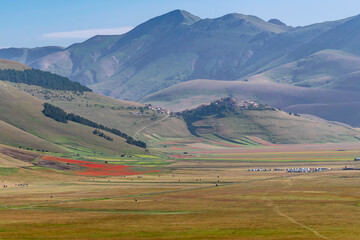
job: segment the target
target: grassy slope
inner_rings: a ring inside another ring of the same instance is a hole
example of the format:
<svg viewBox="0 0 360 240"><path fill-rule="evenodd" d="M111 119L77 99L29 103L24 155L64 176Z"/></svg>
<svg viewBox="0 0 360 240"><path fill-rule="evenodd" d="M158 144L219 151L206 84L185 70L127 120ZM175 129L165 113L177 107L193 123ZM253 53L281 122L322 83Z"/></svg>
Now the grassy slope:
<svg viewBox="0 0 360 240"><path fill-rule="evenodd" d="M19 137L25 146L29 147L31 146L36 147L38 142L42 148L51 151L66 151L65 149L61 150L64 146L81 147L110 153L133 152L138 153L143 152L143 150L125 143L123 138L118 137L111 134L106 134L114 138L113 143L102 138L92 134L92 128L71 122L67 124L60 123L44 116L41 112L43 108L42 101L5 83L1 82L0 87L0 120L15 127L8 127L8 135L2 134L2 142L10 144L14 142L14 136ZM22 130L29 134L18 134ZM54 145L57 145L56 150ZM41 142L39 138L43 140ZM34 136L29 136L30 134Z"/></svg>
<svg viewBox="0 0 360 240"><path fill-rule="evenodd" d="M49 151L56 152L62 151L62 149L55 145L43 139L32 134L15 127L15 126L9 124L5 122L0 120L0 130L1 134L0 137L0 142L7 145L14 146L22 146L40 150L45 149Z"/></svg>
<svg viewBox="0 0 360 240"><path fill-rule="evenodd" d="M21 71L24 70L29 69L31 68L27 66L27 65L13 61L2 59L0 59L0 70L8 69L21 70Z"/></svg>
<svg viewBox="0 0 360 240"><path fill-rule="evenodd" d="M356 126L359 124L357 116L352 113L349 107L346 116L339 108L331 107L340 104L360 104L360 95L354 92L317 88L307 88L275 83L259 82L225 81L209 80L195 80L184 83L178 84L148 96L142 100L142 102L149 103L176 111L193 108L202 104L205 104L224 96L232 96L242 100L253 100L257 102L264 103L274 106L281 109L286 109L299 104L303 104L310 108L319 104L327 104L329 107L326 115L319 116L328 120L335 121L339 121ZM299 113L317 114L317 111L307 111L307 108L302 108L297 111L291 111Z"/></svg>
<svg viewBox="0 0 360 240"><path fill-rule="evenodd" d="M201 128L196 131L201 135L206 136L210 134L219 135L228 139L240 139L247 136L255 136L267 141L274 143L290 144L295 143L323 143L327 142L356 141L352 134L358 133L352 129L336 125L321 122L313 121L299 117L294 116L280 111L245 111L244 115L225 117L227 118L216 118L210 117L207 119L194 123L195 126L207 126L207 128Z"/></svg>
<svg viewBox="0 0 360 240"><path fill-rule="evenodd" d="M94 121L110 127L116 128L130 135L134 135L138 132L137 137L141 138L144 133L156 133L164 137L185 136L183 135L190 136L190 133L186 129L183 121L175 118L171 118L164 122L160 121L168 115L157 113L151 110L148 110L142 115L131 114L136 112L140 112L139 107L144 107L144 104L119 100L93 93L84 93L84 95L77 95L70 92L45 90L39 87L26 85L27 84L12 84L12 85L37 97L42 99L46 99L53 104L62 108L68 112L74 113ZM128 107L135 108L137 109L128 109ZM168 127L171 122L172 127Z"/></svg>
<svg viewBox="0 0 360 240"><path fill-rule="evenodd" d="M174 110L182 110L195 107L201 104L207 103L215 99L226 96L232 96L246 100L253 100L281 108L287 107L295 104L304 103L308 104L321 103L326 103L355 102L360 101L360 97L355 93L351 93L343 91L297 87L284 84L234 81L223 81L200 79L176 85L148 96L141 102L150 103Z"/></svg>
<svg viewBox="0 0 360 240"><path fill-rule="evenodd" d="M192 137L182 119L168 116L163 114L156 114L152 111L147 111L142 115L131 114L130 112L138 112L140 109L126 109L126 107L139 107L143 106L142 104L118 100L92 93L86 93L83 95L77 95L69 92L44 90L38 87L29 86L24 84L12 84L15 86L40 98L50 98L48 101L66 110L66 111L75 113L108 126L117 128L149 143L177 138L187 139ZM279 143L329 142L354 139L348 135L351 131L339 126L335 126L329 127L328 123L318 123L314 121L307 120L280 112L249 112L245 118L239 116L222 119L210 119L196 124L206 126L210 125L214 126L215 131L210 131L211 134L215 133L230 139L238 139L248 136L256 136L268 141ZM209 129L202 129L204 136L208 137Z"/></svg>

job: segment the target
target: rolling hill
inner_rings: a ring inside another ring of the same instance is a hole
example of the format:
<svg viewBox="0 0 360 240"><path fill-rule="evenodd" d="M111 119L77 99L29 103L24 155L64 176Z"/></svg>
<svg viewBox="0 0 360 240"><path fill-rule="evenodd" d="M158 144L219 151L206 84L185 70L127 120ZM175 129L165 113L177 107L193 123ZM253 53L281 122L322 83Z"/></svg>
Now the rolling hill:
<svg viewBox="0 0 360 240"><path fill-rule="evenodd" d="M193 134L208 139L220 139L237 144L251 141L255 138L264 140L273 143L285 143L289 144L296 143L317 143L347 141L359 141L355 136L360 133L346 126L336 125L324 122L305 119L298 115L290 114L266 106L244 103L233 98L223 98L223 99L215 101L208 105L202 105L194 109L185 111L181 113L187 123L189 128Z"/></svg>
<svg viewBox="0 0 360 240"><path fill-rule="evenodd" d="M156 105L176 111L193 108L202 104L205 104L222 97L229 96L235 97L241 100L253 100L257 102L267 104L290 112L292 106L301 104L310 108L320 108L325 104L329 106L326 112L326 116L322 115L326 120L343 122L355 126L360 126L359 118L353 112L358 108L360 101L360 95L354 92L317 88L308 88L270 82L255 82L233 81L197 80L193 80L173 86L158 92L143 99L142 102ZM298 111L291 111L298 113L307 113L317 115L317 111L307 111L308 108L297 108ZM346 115L342 109L337 107L331 108L339 104L343 104L347 106Z"/></svg>
<svg viewBox="0 0 360 240"><path fill-rule="evenodd" d="M90 120L113 128L116 128L148 143L153 147L156 144L167 139L196 139L198 134L202 139L211 139L215 141L225 141L230 142L234 139L251 138L262 139L269 142L276 143L304 143L348 141L352 141L356 139L352 135L355 131L346 126L341 126L334 124L317 120L313 121L279 111L261 111L251 110L245 111L241 114L231 114L220 117L216 117L217 113L208 112L201 119L194 122L198 131L194 135L189 131L186 120L180 115L173 114L169 115L150 109L143 104L114 99L91 92L85 92L82 94L66 91L54 90L50 90L35 86L30 86L25 84L11 83L7 84L17 91L21 91L28 96L39 99L40 102L46 101L67 111L77 114ZM250 85L256 85L256 83L242 83ZM296 89L299 87L293 87L285 85L287 87ZM318 93L313 94L321 98ZM322 91L332 91L330 90L319 90ZM209 101L209 97L205 100ZM294 94L290 92L289 95Z"/></svg>
<svg viewBox="0 0 360 240"><path fill-rule="evenodd" d="M164 137L191 137L191 135L187 130L185 124L181 119L175 118L168 118L167 114L150 109L143 104L137 102L133 102L115 99L91 92L85 92L82 94L70 91L66 91L45 89L41 87L24 84L8 83L14 87L39 99L50 103L63 109L67 112L76 114L103 125L118 129L132 136L142 138L142 133L149 132L158 134ZM171 123L171 127L168 127L169 123Z"/></svg>
<svg viewBox="0 0 360 240"><path fill-rule="evenodd" d="M145 151L126 143L124 139L109 133L114 140L110 142L93 134L93 128L71 122L66 124L54 121L53 119L46 117L42 114L43 106L43 101L11 86L10 84L4 82L0 82L0 126L1 132L0 139L0 143L18 147L29 148L39 150L44 150L52 152L70 152L75 148L94 149L91 151L99 151L109 153L121 153L125 152L134 153L140 153Z"/></svg>

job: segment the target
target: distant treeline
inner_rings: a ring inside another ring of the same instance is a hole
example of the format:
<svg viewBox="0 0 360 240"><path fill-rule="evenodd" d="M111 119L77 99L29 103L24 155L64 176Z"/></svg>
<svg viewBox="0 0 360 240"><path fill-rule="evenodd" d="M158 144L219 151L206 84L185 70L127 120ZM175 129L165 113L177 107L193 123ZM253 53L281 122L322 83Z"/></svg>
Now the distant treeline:
<svg viewBox="0 0 360 240"><path fill-rule="evenodd" d="M124 133L117 129L107 127L72 113L67 113L62 109L58 107L52 105L48 103L44 103L44 107L43 111L42 111L44 115L55 120L59 122L66 123L69 121L72 121L78 123L98 129L99 129L112 133L125 139L128 144L134 145L143 148L147 148L146 143L142 141L136 140L133 137L129 136L125 133Z"/></svg>
<svg viewBox="0 0 360 240"><path fill-rule="evenodd" d="M92 90L84 86L77 82L74 82L65 77L60 76L52 73L34 69L23 70L25 71L9 70L0 70L0 80L3 80L18 83L24 83L26 84L40 86L44 88L55 90L62 90L84 92L91 92Z"/></svg>

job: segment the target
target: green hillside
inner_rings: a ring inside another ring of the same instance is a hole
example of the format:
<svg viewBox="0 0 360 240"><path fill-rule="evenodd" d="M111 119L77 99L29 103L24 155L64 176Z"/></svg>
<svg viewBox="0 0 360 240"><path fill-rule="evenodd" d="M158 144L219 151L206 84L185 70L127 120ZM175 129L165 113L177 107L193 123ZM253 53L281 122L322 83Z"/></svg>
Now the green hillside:
<svg viewBox="0 0 360 240"><path fill-rule="evenodd" d="M31 86L24 84L20 84L8 83L20 90L28 93L42 100L50 103L63 109L67 112L76 114L95 122L109 127L118 129L130 135L145 140L142 135L156 133L164 137L190 137L191 135L187 130L185 124L181 119L174 117L170 117L164 113L160 113L154 110L148 109L144 104L115 99L91 92L85 92L81 94L68 91L62 91L45 89L37 86Z"/></svg>
<svg viewBox="0 0 360 240"><path fill-rule="evenodd" d="M359 106L360 100L360 94L353 92L319 88L308 88L270 82L223 81L209 80L194 80L178 84L148 96L141 101L145 103L151 103L171 110L178 111L193 108L202 104L208 103L222 97L229 96L235 97L241 100L253 100L260 103L267 104L278 108L287 110L289 108L300 104L304 106L310 106L326 104L328 107L326 116L319 116L331 121L338 121L355 126L360 126L360 119L352 112L355 108L349 107L355 105ZM346 116L340 108L332 107L338 104L342 104L347 107ZM316 111L307 112L307 108L302 108L301 111L292 111L290 112L316 114Z"/></svg>
<svg viewBox="0 0 360 240"><path fill-rule="evenodd" d="M105 139L93 134L94 129L89 127L72 122L66 124L54 121L53 119L45 117L42 113L43 107L43 101L13 87L7 83L1 81L0 88L0 126L3 130L0 139L0 143L7 144L18 147L29 148L40 150L45 150L53 152L70 152L76 149L86 149L97 152L112 153L140 153L145 151L126 143L124 139L110 133L108 134L114 141L108 141Z"/></svg>
<svg viewBox="0 0 360 240"><path fill-rule="evenodd" d="M10 129L8 125L12 126L10 133L3 136L2 142L16 147L16 137L21 131L28 132L23 138L24 146L28 143L33 148L46 143L51 151L67 151L69 147L83 147L97 151L132 152L141 152L142 150L124 143L124 139L107 132L105 134L115 140L112 142L93 134L93 129L70 121L66 124L57 122L41 114L44 100L67 111L81 116L98 123L124 132L153 146L157 143L169 139L194 139L198 136L205 139L228 142L239 141L243 144L244 139L255 137L273 143L309 143L351 141L356 140L352 134L358 134L354 130L341 126L319 121L313 121L279 111L270 110L266 107L258 109L249 108L237 110L231 109L225 113L210 111L205 111L201 117L193 119L191 124L196 128L195 132L189 129L188 119L180 115L170 115L158 112L142 104L118 100L96 94L91 92L77 93L69 91L48 90L41 87L15 83L3 83L0 102L5 106L1 106L2 115L0 120L4 122L0 127ZM27 112L26 117L21 117L18 112ZM254 83L242 83L251 86L258 86ZM313 94L322 98L318 91ZM8 103L10 99L14 105ZM198 112L198 108L192 111Z"/></svg>
<svg viewBox="0 0 360 240"><path fill-rule="evenodd" d="M360 132L350 128L322 122L305 119L297 115L287 113L264 106L251 104L252 105L240 105L235 99L225 98L226 99L218 100L209 105L200 106L192 110L185 111L181 114L184 118L190 130L196 135L210 139L220 139L235 143L242 143L244 138L251 137L256 137L272 143L285 143L289 144L296 143L318 143L348 141L359 141L356 137Z"/></svg>

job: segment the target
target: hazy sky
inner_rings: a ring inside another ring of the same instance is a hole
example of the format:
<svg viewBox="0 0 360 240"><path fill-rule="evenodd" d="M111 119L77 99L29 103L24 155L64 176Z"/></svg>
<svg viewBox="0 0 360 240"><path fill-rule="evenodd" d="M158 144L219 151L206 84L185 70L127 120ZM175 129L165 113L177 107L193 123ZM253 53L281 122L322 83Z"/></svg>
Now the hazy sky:
<svg viewBox="0 0 360 240"><path fill-rule="evenodd" d="M165 13L175 9L181 9L186 10L202 18L212 18L219 17L228 13L240 13L254 15L267 21L271 18L277 18L289 25L296 26L301 26L324 21L336 20L360 14L360 0L354 0L0 0L0 19L2 27L0 35L0 48L9 47L32 47L52 45L67 46L76 42L81 42L88 38L97 34L119 34L127 31L133 27L151 18Z"/></svg>

